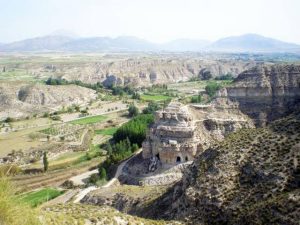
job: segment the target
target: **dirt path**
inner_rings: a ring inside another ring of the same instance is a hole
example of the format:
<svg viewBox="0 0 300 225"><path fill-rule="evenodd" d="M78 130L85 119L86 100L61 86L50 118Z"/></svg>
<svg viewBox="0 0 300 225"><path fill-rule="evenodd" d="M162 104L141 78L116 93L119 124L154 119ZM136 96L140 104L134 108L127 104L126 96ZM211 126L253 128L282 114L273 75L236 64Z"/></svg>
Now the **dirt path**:
<svg viewBox="0 0 300 225"><path fill-rule="evenodd" d="M79 185L83 185L85 184L84 181L89 178L92 174L94 174L98 173L98 169L94 169L94 170L86 172L76 176L70 178L69 180L73 182L75 186L76 184L76 186Z"/></svg>
<svg viewBox="0 0 300 225"><path fill-rule="evenodd" d="M142 151L142 149L140 149L137 151L130 157L126 160L121 163L118 167L114 177L106 184L103 186L99 188L95 187L97 186L92 186L81 190L76 196L74 203L78 203L90 192L97 189L103 188L107 188L111 186L117 181L118 181L118 178L121 174L124 167L129 160L134 157ZM76 176L80 179L82 177L78 176ZM83 177L85 177L86 174L85 173ZM90 172L92 172L91 170Z"/></svg>

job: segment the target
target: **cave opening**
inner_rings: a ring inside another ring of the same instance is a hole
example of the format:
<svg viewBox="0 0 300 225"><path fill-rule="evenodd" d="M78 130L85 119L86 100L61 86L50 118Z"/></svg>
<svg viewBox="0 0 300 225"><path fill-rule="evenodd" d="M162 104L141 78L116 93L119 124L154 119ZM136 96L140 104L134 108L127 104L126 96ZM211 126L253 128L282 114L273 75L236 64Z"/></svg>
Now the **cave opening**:
<svg viewBox="0 0 300 225"><path fill-rule="evenodd" d="M177 156L176 161L178 163L182 162L181 161L181 160L180 156Z"/></svg>
<svg viewBox="0 0 300 225"><path fill-rule="evenodd" d="M160 153L156 154L156 157L159 161L160 159L160 158L159 154Z"/></svg>

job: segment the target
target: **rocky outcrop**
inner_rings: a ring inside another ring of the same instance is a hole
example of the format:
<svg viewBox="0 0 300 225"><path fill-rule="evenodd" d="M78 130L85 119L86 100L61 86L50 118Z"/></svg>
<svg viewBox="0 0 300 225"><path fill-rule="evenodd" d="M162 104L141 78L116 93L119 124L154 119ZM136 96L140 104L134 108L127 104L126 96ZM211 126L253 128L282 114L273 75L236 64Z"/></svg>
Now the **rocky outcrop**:
<svg viewBox="0 0 300 225"><path fill-rule="evenodd" d="M289 114L290 113L299 106L300 100L300 66L290 65L273 65L271 66L257 66L240 74L235 80L232 86L226 88L220 91L219 96L228 98L232 101L239 103L239 107L242 112L250 116L258 126L262 126L269 122Z"/></svg>
<svg viewBox="0 0 300 225"><path fill-rule="evenodd" d="M300 116L299 112L288 117L271 123L268 127L253 129L244 129L230 135L217 145L212 146L200 154L184 175L183 179L168 192L144 211L144 215L157 218L175 218L183 220L190 224L298 224L300 215L299 206L300 194L299 190L300 184L299 152L300 134Z"/></svg>
<svg viewBox="0 0 300 225"><path fill-rule="evenodd" d="M97 94L93 90L73 85L64 85L54 86L38 84L32 84L16 82L17 83L9 82L4 82L0 84L0 119L3 119L7 117L14 117L16 118L21 117L30 116L35 113L39 113L47 111L51 112L74 104L85 104L91 100L96 98Z"/></svg>

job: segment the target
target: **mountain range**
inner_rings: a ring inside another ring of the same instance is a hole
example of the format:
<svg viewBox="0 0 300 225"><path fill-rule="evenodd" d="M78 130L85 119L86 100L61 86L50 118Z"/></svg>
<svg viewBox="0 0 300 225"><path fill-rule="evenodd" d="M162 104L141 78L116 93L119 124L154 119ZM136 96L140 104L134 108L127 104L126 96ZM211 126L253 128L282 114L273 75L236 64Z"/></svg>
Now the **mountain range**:
<svg viewBox="0 0 300 225"><path fill-rule="evenodd" d="M300 53L300 45L289 43L255 34L247 34L239 36L232 36L220 39L214 42L210 42L205 40L179 39L162 44L158 44L135 37L129 36L121 36L116 38L106 37L93 37L81 38L76 36L72 36L56 34L52 34L46 36L33 38L5 44L0 44L0 52L45 52L49 51L68 52L120 52L125 51L129 52L144 51L169 51L173 52L194 51L235 52L287 52Z"/></svg>

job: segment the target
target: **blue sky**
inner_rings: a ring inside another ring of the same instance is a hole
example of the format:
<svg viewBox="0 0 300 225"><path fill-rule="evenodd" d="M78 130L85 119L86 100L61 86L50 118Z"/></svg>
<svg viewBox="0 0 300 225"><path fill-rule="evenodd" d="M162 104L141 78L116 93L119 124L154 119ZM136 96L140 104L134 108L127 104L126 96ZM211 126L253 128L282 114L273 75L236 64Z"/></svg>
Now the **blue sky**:
<svg viewBox="0 0 300 225"><path fill-rule="evenodd" d="M75 33L80 36L109 36L114 37L122 35L135 36L156 42L161 42L181 38L216 40L223 37L248 33L256 33L266 36L300 44L300 0L0 0L0 42L9 42L49 34L56 30L64 29Z"/></svg>

